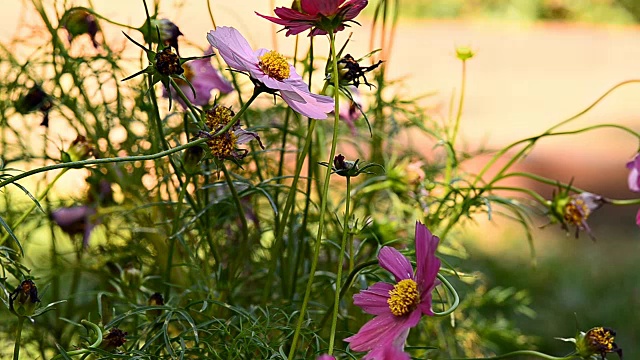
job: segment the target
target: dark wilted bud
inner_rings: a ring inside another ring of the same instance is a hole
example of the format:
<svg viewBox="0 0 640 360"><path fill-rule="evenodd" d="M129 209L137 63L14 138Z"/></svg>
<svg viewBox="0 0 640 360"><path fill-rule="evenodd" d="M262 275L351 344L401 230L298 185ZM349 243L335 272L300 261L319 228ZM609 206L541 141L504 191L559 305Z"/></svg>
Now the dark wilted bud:
<svg viewBox="0 0 640 360"><path fill-rule="evenodd" d="M67 151L62 153L63 159L62 157L63 162L71 162L85 160L93 155L94 149L84 136L78 135L74 141L71 144Z"/></svg>
<svg viewBox="0 0 640 360"><path fill-rule="evenodd" d="M48 127L49 116L49 111L53 105L51 97L38 85L36 84L29 89L26 94L22 95L15 103L15 108L17 112L23 115L36 111L41 111L44 115L41 125Z"/></svg>
<svg viewBox="0 0 640 360"><path fill-rule="evenodd" d="M85 9L79 8L73 8L68 10L63 16L61 22L63 27L67 30L69 43L71 43L75 37L85 34L89 34L93 44L96 49L99 45L96 40L96 36L99 29L96 17L91 13Z"/></svg>
<svg viewBox="0 0 640 360"><path fill-rule="evenodd" d="M10 296L10 310L15 314L19 316L29 316L33 315L37 304L40 302L36 285L31 279L22 281L20 285Z"/></svg>
<svg viewBox="0 0 640 360"><path fill-rule="evenodd" d="M126 342L126 338L127 333L117 328L112 328L108 334L104 336L103 341L100 346L100 348L106 351L112 351L121 346Z"/></svg>
<svg viewBox="0 0 640 360"><path fill-rule="evenodd" d="M358 161L352 162L354 161L346 161L344 156L342 154L338 154L334 159L333 165L335 173L342 176L358 176L358 167L357 165Z"/></svg>
<svg viewBox="0 0 640 360"><path fill-rule="evenodd" d="M161 75L168 76L175 76L183 74L184 70L181 63L180 58L177 54L173 52L173 47L167 47L161 51L156 54L154 67Z"/></svg>
<svg viewBox="0 0 640 360"><path fill-rule="evenodd" d="M157 292L150 296L148 300L148 305L151 306L160 306L164 305L164 300L163 295ZM156 309L154 310L149 310L145 313L149 319L153 319L158 317L162 314L162 310L160 309Z"/></svg>
<svg viewBox="0 0 640 360"><path fill-rule="evenodd" d="M381 65L383 61L379 60L377 63L367 67L360 66L359 62L353 58L350 54L348 54L338 61L338 71L340 79L340 83L343 85L353 85L357 87L360 85L360 77L366 85L370 87L372 86L367 80L365 74L375 69Z"/></svg>
<svg viewBox="0 0 640 360"><path fill-rule="evenodd" d="M616 332L611 329L603 327L595 327L586 332L580 332L576 338L576 353L585 359L591 359L593 355L600 355L602 359L605 359L607 353L616 353L622 360L622 349L618 348L615 342L615 338Z"/></svg>
<svg viewBox="0 0 640 360"><path fill-rule="evenodd" d="M186 173L191 175L198 172L200 162L204 156L204 149L199 146L192 146L183 152L182 159L183 168Z"/></svg>
<svg viewBox="0 0 640 360"><path fill-rule="evenodd" d="M168 45L174 48L178 51L178 37L183 35L179 29L174 23L167 19L161 19L151 18L151 25L147 20L139 30L141 31L146 42L151 43L161 43L164 45ZM158 39L158 34L159 32L160 39Z"/></svg>

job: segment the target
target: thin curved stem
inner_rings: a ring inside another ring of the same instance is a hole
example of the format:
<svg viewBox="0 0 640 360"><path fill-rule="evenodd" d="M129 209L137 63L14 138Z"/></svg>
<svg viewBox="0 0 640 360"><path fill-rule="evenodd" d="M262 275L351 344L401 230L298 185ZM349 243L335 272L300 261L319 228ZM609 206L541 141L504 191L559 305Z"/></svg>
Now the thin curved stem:
<svg viewBox="0 0 640 360"><path fill-rule="evenodd" d="M453 304L446 310L442 312L433 312L435 316L446 316L452 313L456 310L460 303L460 299L455 289L445 277L439 273L437 275L438 278L447 289L454 299Z"/></svg>
<svg viewBox="0 0 640 360"><path fill-rule="evenodd" d="M327 207L330 178L332 170L328 165L325 175L320 210L318 227L307 284L297 323L288 357L289 360L293 360L296 352L297 344L305 317L306 310L310 298L318 262L325 222L325 216ZM331 164L335 155L337 144L339 121L339 90L338 59L335 44L335 33L329 33L333 70L332 79L334 83L334 115L333 134L331 148L328 163Z"/></svg>
<svg viewBox="0 0 640 360"><path fill-rule="evenodd" d="M89 349L94 349L99 347L102 343L103 339L103 335L101 330L99 326L87 320L81 320L81 324L91 327L97 335L96 341L87 348L85 349L80 349L72 351L66 352L67 357L72 356L88 353ZM50 360L55 360L63 358L62 354L58 354Z"/></svg>
<svg viewBox="0 0 640 360"><path fill-rule="evenodd" d="M449 140L449 144L451 151L447 158L447 161L445 171L445 183L449 184L451 177L451 173L453 169L453 164L457 160L452 156L455 156L454 148L459 129L461 119L462 115L462 111L464 103L466 86L466 60L462 60L461 92L460 95L457 113L454 125L453 131Z"/></svg>
<svg viewBox="0 0 640 360"><path fill-rule="evenodd" d="M329 343L328 354L332 356L335 341L338 313L339 309L341 280L343 269L344 256L346 249L347 236L349 232L350 199L351 195L351 177L347 175L346 183L345 213L343 227L343 231L341 245L339 250L338 267L336 276L335 295L334 299L332 320Z"/></svg>
<svg viewBox="0 0 640 360"><path fill-rule="evenodd" d="M230 173L226 167L223 161L220 161L219 164L222 169L228 186L232 195L234 203L238 210L238 212L242 226L243 239L246 245L248 242L248 226L245 214L241 203L240 202L240 198L233 183Z"/></svg>

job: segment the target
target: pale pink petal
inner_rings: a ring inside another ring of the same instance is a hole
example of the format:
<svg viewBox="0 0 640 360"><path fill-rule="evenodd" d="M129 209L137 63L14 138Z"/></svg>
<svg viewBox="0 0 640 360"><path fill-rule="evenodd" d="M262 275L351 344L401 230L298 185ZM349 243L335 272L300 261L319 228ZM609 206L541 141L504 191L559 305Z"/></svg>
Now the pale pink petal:
<svg viewBox="0 0 640 360"><path fill-rule="evenodd" d="M351 350L362 352L372 350L382 346L390 346L398 337L402 335L404 331L413 327L419 322L421 315L419 311L414 311L406 316L396 316L392 314L382 315L377 316L368 322L354 335L343 340L350 343Z"/></svg>
<svg viewBox="0 0 640 360"><path fill-rule="evenodd" d="M297 89L294 91L290 91L280 90L280 93L284 101L294 110L302 115L310 118L319 120L327 118L327 114L333 109L333 100L329 97L326 96L313 94L307 91Z"/></svg>
<svg viewBox="0 0 640 360"><path fill-rule="evenodd" d="M415 242L416 250L416 261L417 265L416 272L416 279L420 292L424 295L431 292L434 286L437 274L440 268L441 264L440 260L435 255L436 249L438 245L439 239L438 237L433 235L425 225L419 222L416 222L415 233L416 238Z"/></svg>
<svg viewBox="0 0 640 360"><path fill-rule="evenodd" d="M394 248L386 246L379 251L378 257L380 266L387 270L393 274L397 282L401 281L401 280L413 278L413 269L411 264L407 258Z"/></svg>
<svg viewBox="0 0 640 360"><path fill-rule="evenodd" d="M407 328L393 341L391 343L384 346L380 346L374 349L367 354L362 360L410 360L410 356L404 352L404 345L409 333L409 329Z"/></svg>
<svg viewBox="0 0 640 360"><path fill-rule="evenodd" d="M374 284L367 289L361 291L353 296L354 304L366 312L373 315L381 315L390 313L389 305L387 301L389 298L389 291L393 290L394 285L382 282L379 282Z"/></svg>
<svg viewBox="0 0 640 360"><path fill-rule="evenodd" d="M248 65L253 64L257 64L257 60L250 45L247 41L235 28L221 26L214 30L210 31L207 36L208 41L214 48L218 49L220 55L230 67L243 71L248 71Z"/></svg>
<svg viewBox="0 0 640 360"><path fill-rule="evenodd" d="M630 190L636 192L640 192L640 154L637 154L632 161L630 161L625 165L630 171L628 178L628 186Z"/></svg>

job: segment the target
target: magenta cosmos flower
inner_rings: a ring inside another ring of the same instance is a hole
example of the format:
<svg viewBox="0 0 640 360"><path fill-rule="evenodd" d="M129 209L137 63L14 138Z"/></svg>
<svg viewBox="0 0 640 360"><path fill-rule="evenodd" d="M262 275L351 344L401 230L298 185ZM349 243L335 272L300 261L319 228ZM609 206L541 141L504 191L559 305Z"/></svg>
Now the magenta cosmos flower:
<svg viewBox="0 0 640 360"><path fill-rule="evenodd" d="M333 108L333 99L329 97L310 93L307 86L292 65L288 64L283 56L275 52L264 49L253 51L247 40L233 27L219 27L215 30L210 31L207 37L210 44L219 51L220 55L231 68L248 73L250 77L273 91L278 91L285 102L298 113L313 119L326 119L328 114Z"/></svg>
<svg viewBox="0 0 640 360"><path fill-rule="evenodd" d="M353 19L368 5L368 0L301 0L301 7L302 11L297 11L293 9L284 7L279 7L274 10L276 17L262 15L256 12L256 14L270 21L283 26L287 31L286 36L292 35L296 35L308 29L311 29L309 36L322 35L332 32L336 32L344 30L347 22L355 22Z"/></svg>
<svg viewBox="0 0 640 360"><path fill-rule="evenodd" d="M177 83L182 91L193 105L202 106L208 105L211 98L211 91L217 90L224 95L233 91L233 87L229 81L225 79L219 71L213 67L209 58L203 58L190 61L183 64L184 75L191 83L195 92L195 97L193 91L185 81L180 79L175 79ZM175 99L186 109L187 105L177 94L176 90L171 87L171 98ZM163 97L170 97L169 93L165 87L163 87ZM210 55L214 52L210 50L203 55Z"/></svg>
<svg viewBox="0 0 640 360"><path fill-rule="evenodd" d="M377 316L362 327L357 334L344 340L350 343L351 350L370 352L362 359L377 360L409 359L408 355L403 352L404 343L409 333L409 329L417 325L422 315L434 316L431 309L432 299L432 291L439 282L436 277L441 264L435 253L439 241L438 237L433 235L422 223L416 221L416 232L415 249L417 266L415 273L409 260L394 248L386 246L381 249L378 256L380 266L392 273L396 279L396 284L379 282L364 290L354 296L354 304L360 307L366 312Z"/></svg>
<svg viewBox="0 0 640 360"><path fill-rule="evenodd" d="M630 171L628 178L628 186L631 191L636 192L640 192L640 153L637 153L633 160L629 161L626 166ZM640 227L640 209L636 216L636 224Z"/></svg>

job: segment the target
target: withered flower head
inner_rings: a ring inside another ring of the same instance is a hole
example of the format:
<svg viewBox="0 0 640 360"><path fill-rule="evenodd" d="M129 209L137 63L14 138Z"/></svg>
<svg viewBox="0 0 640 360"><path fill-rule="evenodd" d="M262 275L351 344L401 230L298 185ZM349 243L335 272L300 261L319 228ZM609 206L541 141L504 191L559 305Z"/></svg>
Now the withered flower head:
<svg viewBox="0 0 640 360"><path fill-rule="evenodd" d="M155 59L155 63L154 65L156 69L160 74L165 76L180 75L184 73L184 70L181 63L180 58L177 54L173 52L173 47L166 47L161 51L156 54Z"/></svg>
<svg viewBox="0 0 640 360"><path fill-rule="evenodd" d="M33 315L37 304L40 302L36 285L32 280L28 279L21 282L19 287L14 290L10 295L9 301L10 305L10 310L15 314L19 316L29 316Z"/></svg>
<svg viewBox="0 0 640 360"><path fill-rule="evenodd" d="M221 134L215 135L226 127L232 121L235 114L231 109L223 106L216 105L211 109L207 110L205 114L205 120L207 127L212 131L209 133L202 133L203 136L208 138L207 144L211 152L212 156L220 160L228 159L235 160L239 160L247 156L249 150L243 149L238 149L237 146L247 143L252 140L258 140L260 147L264 148L257 133L242 129L238 122L231 126L228 130Z"/></svg>
<svg viewBox="0 0 640 360"><path fill-rule="evenodd" d="M36 111L40 111L43 113L44 117L41 125L47 127L49 122L49 112L53 106L52 98L37 84L32 86L29 90L16 101L15 108L17 112L23 115Z"/></svg>
<svg viewBox="0 0 640 360"><path fill-rule="evenodd" d="M151 306L160 306L164 305L164 299L161 293L156 292L149 297L148 301L148 305ZM159 317L162 313L162 309L156 309L152 310L148 310L146 313L147 317L151 319Z"/></svg>
<svg viewBox="0 0 640 360"><path fill-rule="evenodd" d="M126 338L127 333L117 328L112 328L108 334L104 338L100 348L106 351L112 351L121 346L126 342Z"/></svg>
<svg viewBox="0 0 640 360"><path fill-rule="evenodd" d="M348 54L338 61L338 69L340 78L340 82L344 85L353 85L357 87L361 84L360 77L366 85L370 87L372 86L367 80L365 74L375 69L381 65L383 61L379 60L377 63L367 67L362 67L357 60L356 60L349 54Z"/></svg>

